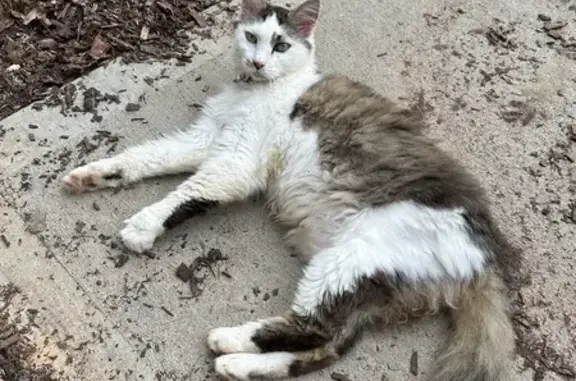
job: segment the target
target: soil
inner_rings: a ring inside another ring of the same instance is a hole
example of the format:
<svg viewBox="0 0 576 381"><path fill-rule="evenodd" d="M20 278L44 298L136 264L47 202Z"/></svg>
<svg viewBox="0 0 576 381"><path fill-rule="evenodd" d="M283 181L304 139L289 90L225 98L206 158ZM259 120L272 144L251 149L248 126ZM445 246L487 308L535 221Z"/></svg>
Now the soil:
<svg viewBox="0 0 576 381"><path fill-rule="evenodd" d="M214 267L217 263L229 259L225 257L219 249L212 248L204 255L195 258L189 266L184 263L181 263L176 270L176 276L181 280L190 284L191 296L185 298L198 298L203 292L203 284L209 272L214 277L216 274ZM231 276L225 272L221 272L226 278Z"/></svg>
<svg viewBox="0 0 576 381"><path fill-rule="evenodd" d="M10 319L6 311L10 304L12 297L20 291L12 285L10 285L0 287L0 380L5 381L21 381L25 380L34 381L56 381L57 379L53 377L54 370L47 365L37 365L32 362L36 350L26 339L26 329L18 326ZM30 315L39 311L33 310L27 310Z"/></svg>
<svg viewBox="0 0 576 381"><path fill-rule="evenodd" d="M90 2L83 0L0 0L0 120L28 105L54 94L59 104L71 105L76 89L72 86L60 87L119 56L126 62L139 62L148 60L173 58L185 62L189 61L196 52L191 41L194 35L210 38L210 28L214 22L211 17L201 14L205 9L219 3L228 3L229 0L108 0L104 2ZM94 105L87 104L84 111L90 111Z"/></svg>

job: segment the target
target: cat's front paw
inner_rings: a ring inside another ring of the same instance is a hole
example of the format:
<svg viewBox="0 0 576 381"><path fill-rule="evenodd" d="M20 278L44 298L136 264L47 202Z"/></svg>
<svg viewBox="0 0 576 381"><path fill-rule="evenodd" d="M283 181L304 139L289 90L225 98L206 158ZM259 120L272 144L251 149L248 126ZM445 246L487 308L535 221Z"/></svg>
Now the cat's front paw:
<svg viewBox="0 0 576 381"><path fill-rule="evenodd" d="M121 171L117 170L113 167L105 160L92 163L76 168L63 178L63 185L70 191L74 193L80 193L88 191L92 191L108 187L115 187L121 185L122 177Z"/></svg>
<svg viewBox="0 0 576 381"><path fill-rule="evenodd" d="M151 210L147 209L144 209L132 217L124 221L126 225L120 232L121 239L126 247L134 252L141 253L152 248L155 240L158 236L162 235L165 230L163 224Z"/></svg>
<svg viewBox="0 0 576 381"><path fill-rule="evenodd" d="M210 349L215 353L259 353L260 351L257 345L253 344L252 337L263 324L256 322L252 322L236 327L223 327L214 329L209 333L207 342Z"/></svg>

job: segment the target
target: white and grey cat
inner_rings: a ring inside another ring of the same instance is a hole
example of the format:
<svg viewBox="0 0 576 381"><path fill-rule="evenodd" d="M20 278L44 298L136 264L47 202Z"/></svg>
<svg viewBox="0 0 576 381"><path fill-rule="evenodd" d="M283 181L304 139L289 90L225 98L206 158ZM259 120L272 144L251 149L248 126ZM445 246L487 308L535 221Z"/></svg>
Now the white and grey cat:
<svg viewBox="0 0 576 381"><path fill-rule="evenodd" d="M115 157L97 161L74 170L63 179L66 186L76 192L121 186L154 176L185 172L194 174L163 199L126 220L121 235L126 246L137 252L146 251L168 228L215 205L246 199L256 193L265 193L272 216L287 229L287 240L307 261L292 305L286 314L241 325L214 329L208 336L208 346L219 355L214 365L217 372L231 379L272 378L295 376L329 366L349 349L364 326L376 320L391 322L448 308L454 323L452 335L430 375L430 381L499 381L504 361L514 348L514 335L509 319L505 283L508 265L517 259L490 216L488 202L477 182L450 157L438 149L421 132L421 121L409 112L398 108L370 88L342 76L321 76L315 62L313 34L319 12L319 0L308 0L292 11L268 5L264 0L242 0L240 21L236 27L236 60L240 79L207 101L201 116L185 131L129 149Z"/></svg>

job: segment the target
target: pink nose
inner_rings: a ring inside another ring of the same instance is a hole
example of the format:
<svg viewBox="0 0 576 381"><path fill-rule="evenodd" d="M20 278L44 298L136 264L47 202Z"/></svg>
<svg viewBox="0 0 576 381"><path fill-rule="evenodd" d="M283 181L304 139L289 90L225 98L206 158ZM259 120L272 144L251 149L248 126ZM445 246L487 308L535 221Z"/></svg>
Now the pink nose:
<svg viewBox="0 0 576 381"><path fill-rule="evenodd" d="M253 61L252 63L256 69L256 70L260 70L261 69L265 66L264 63L257 61Z"/></svg>

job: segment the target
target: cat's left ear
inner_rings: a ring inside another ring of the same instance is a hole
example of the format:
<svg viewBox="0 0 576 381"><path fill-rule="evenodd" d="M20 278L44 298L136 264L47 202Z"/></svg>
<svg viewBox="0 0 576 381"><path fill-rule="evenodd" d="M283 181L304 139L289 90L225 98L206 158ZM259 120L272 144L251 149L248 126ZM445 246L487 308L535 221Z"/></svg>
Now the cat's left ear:
<svg viewBox="0 0 576 381"><path fill-rule="evenodd" d="M240 17L240 21L245 21L249 19L257 17L260 12L265 9L267 4L265 0L242 0L241 4Z"/></svg>
<svg viewBox="0 0 576 381"><path fill-rule="evenodd" d="M319 15L320 7L320 0L307 0L297 8L290 12L289 17L289 23L295 28L297 33L303 37L308 37L312 35Z"/></svg>

